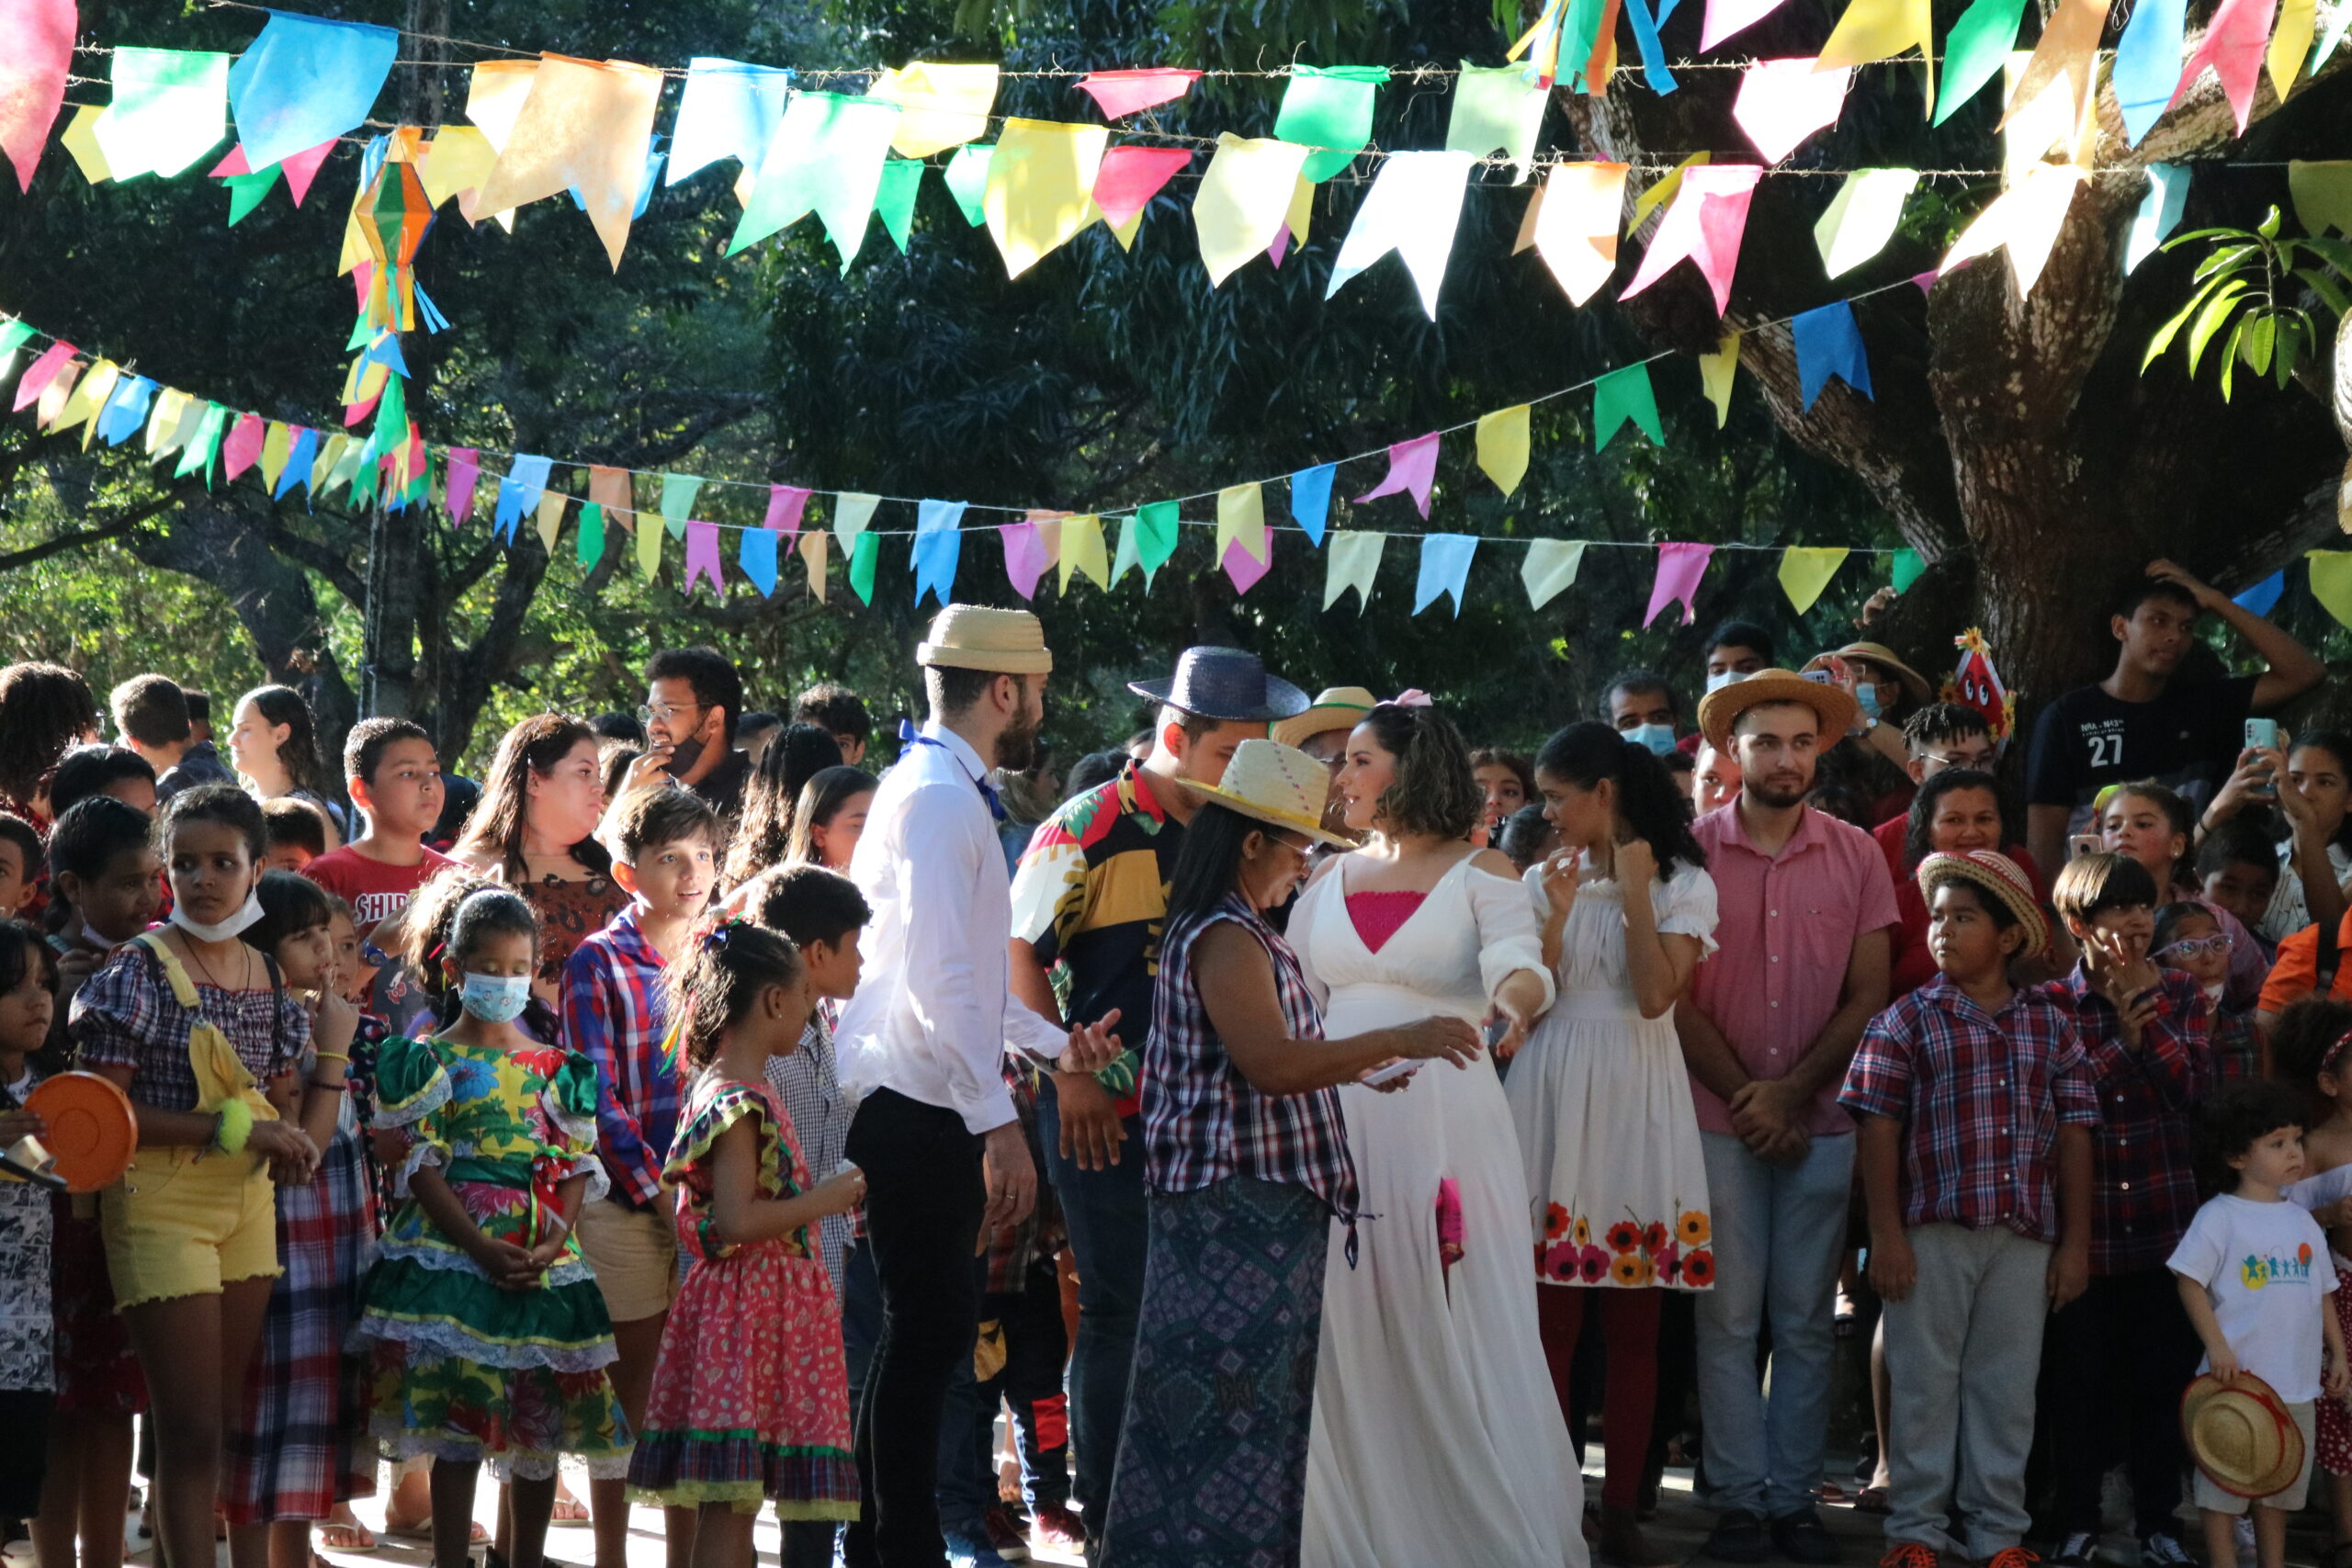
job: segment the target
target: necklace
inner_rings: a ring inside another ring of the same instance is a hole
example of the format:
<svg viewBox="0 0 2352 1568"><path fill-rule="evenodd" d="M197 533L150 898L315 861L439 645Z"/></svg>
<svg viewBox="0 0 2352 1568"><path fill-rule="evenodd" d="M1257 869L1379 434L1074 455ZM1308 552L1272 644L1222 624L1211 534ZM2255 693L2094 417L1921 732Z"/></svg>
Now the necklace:
<svg viewBox="0 0 2352 1568"><path fill-rule="evenodd" d="M193 942L186 942L186 946L189 956L204 977L217 989L227 991L232 989L221 982L198 953ZM241 966L241 979L243 971Z"/></svg>

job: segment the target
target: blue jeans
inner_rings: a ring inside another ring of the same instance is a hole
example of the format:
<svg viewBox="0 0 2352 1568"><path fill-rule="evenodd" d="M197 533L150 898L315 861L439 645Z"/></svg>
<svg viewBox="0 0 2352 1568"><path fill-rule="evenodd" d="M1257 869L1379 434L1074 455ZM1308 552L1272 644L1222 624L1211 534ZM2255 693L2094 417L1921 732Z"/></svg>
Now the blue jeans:
<svg viewBox="0 0 2352 1568"><path fill-rule="evenodd" d="M1855 1138L1815 1135L1804 1160L1793 1168L1775 1168L1755 1158L1736 1135L1708 1132L1701 1134L1711 1203L1717 1283L1696 1298L1697 1357L1706 1472L1717 1508L1776 1518L1810 1507L1824 1461L1834 1347L1834 1295L1838 1258L1847 1233ZM1758 1379L1757 1350L1760 1330L1769 1319L1771 1337L1771 1393L1768 1403Z"/></svg>
<svg viewBox="0 0 2352 1568"><path fill-rule="evenodd" d="M1079 1274L1080 1321L1069 1373L1075 1469L1072 1494L1081 1511L1092 1559L1107 1513L1135 1350L1136 1323L1142 1303L1148 1227L1145 1198L1141 1117L1126 1118L1120 1163L1102 1170L1087 1170L1061 1154L1057 1098L1049 1080L1038 1098L1038 1134L1050 1179L1063 1211Z"/></svg>

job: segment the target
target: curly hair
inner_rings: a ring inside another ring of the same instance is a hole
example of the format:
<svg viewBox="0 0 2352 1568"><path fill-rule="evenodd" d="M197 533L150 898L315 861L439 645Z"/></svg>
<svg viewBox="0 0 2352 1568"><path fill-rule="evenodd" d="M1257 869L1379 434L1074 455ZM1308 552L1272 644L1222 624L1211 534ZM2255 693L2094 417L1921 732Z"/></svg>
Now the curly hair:
<svg viewBox="0 0 2352 1568"><path fill-rule="evenodd" d="M548 775L581 741L594 741L598 736L586 723L571 716L548 712L520 721L502 739L483 782L481 795L459 836L460 849L495 853L501 880L514 886L530 881L524 852L531 774ZM600 877L610 874L610 854L592 833L571 847L571 857Z"/></svg>
<svg viewBox="0 0 2352 1568"><path fill-rule="evenodd" d="M1393 780L1375 803L1374 820L1386 834L1425 834L1445 839L1464 839L1475 829L1484 807L1484 794L1476 781L1469 750L1454 725L1436 707L1382 703L1370 709L1359 726L1370 729L1377 744L1397 759Z"/></svg>
<svg viewBox="0 0 2352 1568"><path fill-rule="evenodd" d="M697 937L687 957L670 965L666 973L670 1017L680 1021L681 1047L685 1059L697 1069L708 1066L720 1049L726 1031L742 1023L766 986L795 987L804 971L797 948L781 933L744 920L727 920Z"/></svg>
<svg viewBox="0 0 2352 1568"><path fill-rule="evenodd" d="M96 732L100 715L90 687L80 674L61 665L21 661L0 670L0 794L20 803L32 802L70 747L80 738Z"/></svg>

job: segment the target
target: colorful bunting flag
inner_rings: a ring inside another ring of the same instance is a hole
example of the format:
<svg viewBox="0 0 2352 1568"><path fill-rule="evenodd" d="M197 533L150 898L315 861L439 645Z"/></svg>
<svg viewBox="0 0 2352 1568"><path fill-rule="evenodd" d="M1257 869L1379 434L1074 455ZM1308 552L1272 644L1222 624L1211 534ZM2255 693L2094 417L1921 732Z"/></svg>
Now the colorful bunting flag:
<svg viewBox="0 0 2352 1568"><path fill-rule="evenodd" d="M2268 616L2283 594L2286 582L2286 571L2282 568L2233 597L2233 602L2256 615L2265 617Z"/></svg>
<svg viewBox="0 0 2352 1568"><path fill-rule="evenodd" d="M314 468L321 438L317 430L304 426L297 432L288 459L288 464L272 491L273 499L281 499L297 482L314 489ZM472 504L472 494L469 487L464 502L469 511Z"/></svg>
<svg viewBox="0 0 2352 1568"><path fill-rule="evenodd" d="M243 412L235 420L223 443L223 478L232 481L260 458L267 433L267 424L256 413Z"/></svg>
<svg viewBox="0 0 2352 1568"><path fill-rule="evenodd" d="M1107 589L1112 581L1102 521L1098 515L1087 514L1064 520L1058 566L1060 592L1067 595L1073 574L1079 572L1093 580L1099 588Z"/></svg>
<svg viewBox="0 0 2352 1568"><path fill-rule="evenodd" d="M112 179L112 172L96 137L97 125L107 111L96 106L79 106L59 141L75 160L77 167L88 183L94 186Z"/></svg>
<svg viewBox="0 0 2352 1568"><path fill-rule="evenodd" d="M1224 550L1220 564L1235 589L1237 595L1245 595L1271 569L1272 539L1268 536L1266 553L1262 558L1251 556L1237 539Z"/></svg>
<svg viewBox="0 0 2352 1568"><path fill-rule="evenodd" d="M1428 316L1433 321L1473 157L1466 152L1396 152L1384 160L1335 262L1327 286L1326 299L1391 250L1396 251L1412 276Z"/></svg>
<svg viewBox="0 0 2352 1568"><path fill-rule="evenodd" d="M2323 236L2330 228L2352 237L2352 160L2318 162L2292 161L2288 165L2290 200L2299 224L2312 236ZM2342 9L2352 13L2352 5Z"/></svg>
<svg viewBox="0 0 2352 1568"><path fill-rule="evenodd" d="M2165 113L2181 83L2182 53L2186 22L2186 0L2136 0L2118 42L2112 70L2112 83L2129 142L2136 146Z"/></svg>
<svg viewBox="0 0 2352 1568"><path fill-rule="evenodd" d="M1214 552L1220 561L1227 556L1228 547L1238 546L1255 561L1263 562L1267 558L1268 534L1264 519L1261 486L1254 481L1224 488L1217 495L1217 521Z"/></svg>
<svg viewBox="0 0 2352 1568"><path fill-rule="evenodd" d="M911 238L911 225L919 196L922 178L928 165L922 161L893 158L884 162L876 189L875 213L902 256L907 253Z"/></svg>
<svg viewBox="0 0 2352 1568"><path fill-rule="evenodd" d="M1180 522L1180 507L1177 502L1159 502L1140 506L1135 515L1135 530L1136 545L1136 561L1145 575L1148 588L1151 577L1172 555L1177 546Z"/></svg>
<svg viewBox="0 0 2352 1568"><path fill-rule="evenodd" d="M50 130L62 105L77 26L74 0L17 0L0 9L0 152L15 165L21 191L28 192Z"/></svg>
<svg viewBox="0 0 2352 1568"><path fill-rule="evenodd" d="M552 554L563 514L570 497L564 492L551 489L541 493L536 511L536 531L543 548Z"/></svg>
<svg viewBox="0 0 2352 1568"><path fill-rule="evenodd" d="M1423 535L1417 581L1414 614L1418 615L1442 595L1451 595L1457 618L1466 587L1466 578L1478 540L1476 536L1447 533Z"/></svg>
<svg viewBox="0 0 2352 1568"><path fill-rule="evenodd" d="M501 539L512 542L523 511L536 508L545 489L553 461L548 457L516 454L512 459L508 473L500 481L494 515L494 531Z"/></svg>
<svg viewBox="0 0 2352 1568"><path fill-rule="evenodd" d="M844 550L849 552L854 567L857 543L865 534L880 499L877 495L855 492L841 492L837 496L833 511L833 533Z"/></svg>
<svg viewBox="0 0 2352 1568"><path fill-rule="evenodd" d="M1821 68L1849 67L1896 57L1916 47L1926 73L1925 99L1931 107L1935 98L1935 49L1930 0L1850 0L1819 54Z"/></svg>
<svg viewBox="0 0 2352 1568"><path fill-rule="evenodd" d="M227 92L241 143L254 172L338 138L365 123L396 58L400 34L393 28L272 10L263 28L228 72Z"/></svg>
<svg viewBox="0 0 2352 1568"><path fill-rule="evenodd" d="M1213 287L1218 286L1242 265L1266 251L1284 220L1309 150L1280 140L1246 140L1226 132L1219 135L1216 150L1194 196L1193 212L1201 255Z"/></svg>
<svg viewBox="0 0 2352 1568"><path fill-rule="evenodd" d="M1532 609L1539 609L1575 582L1586 547L1585 542L1541 539L1531 542L1520 574Z"/></svg>
<svg viewBox="0 0 2352 1568"><path fill-rule="evenodd" d="M2189 184L2189 170L2186 165L2154 163L2145 166L2151 187L2135 214L2128 234L2124 270L2128 274L2157 248L2181 220ZM2290 192L2292 188L2292 168L2290 164Z"/></svg>
<svg viewBox="0 0 2352 1568"><path fill-rule="evenodd" d="M1004 549L1006 575L1012 587L1024 600L1033 599L1039 581L1051 563L1036 524L1025 519L1020 522L998 525L998 531Z"/></svg>
<svg viewBox="0 0 2352 1568"><path fill-rule="evenodd" d="M1714 549L1713 545L1668 542L1657 547L1657 578L1642 625L1645 629L1668 604L1679 602L1683 608L1682 625L1689 626L1695 621L1695 593Z"/></svg>
<svg viewBox="0 0 2352 1568"><path fill-rule="evenodd" d="M1301 171L1306 179L1317 185L1344 170L1369 142L1376 88L1389 79L1386 66L1348 65L1327 67L1294 63L1278 109L1273 133L1277 140L1315 149Z"/></svg>
<svg viewBox="0 0 2352 1568"><path fill-rule="evenodd" d="M813 492L808 489L780 484L771 484L769 502L762 525L763 528L792 536L800 531L807 503Z"/></svg>
<svg viewBox="0 0 2352 1568"><path fill-rule="evenodd" d="M1721 334L1714 351L1698 355L1704 397L1715 408L1717 427L1722 430L1727 423L1730 400L1739 359L1741 333L1733 329Z"/></svg>
<svg viewBox="0 0 2352 1568"><path fill-rule="evenodd" d="M1423 519L1428 519L1440 438L1436 432L1392 445L1388 449L1388 472L1378 486L1353 500L1359 505L1379 497L1398 493L1409 493Z"/></svg>
<svg viewBox="0 0 2352 1568"><path fill-rule="evenodd" d="M1328 612L1344 592L1352 588L1359 593L1359 615L1366 608L1387 538L1384 534L1335 530L1328 536L1326 581L1322 608Z"/></svg>
<svg viewBox="0 0 2352 1568"><path fill-rule="evenodd" d="M2314 598L2341 624L2352 627L2352 551L2313 549L2306 553L2310 587Z"/></svg>
<svg viewBox="0 0 2352 1568"><path fill-rule="evenodd" d="M32 403L78 352L73 344L57 339L36 358L18 379L11 412L20 412Z"/></svg>
<svg viewBox="0 0 2352 1568"><path fill-rule="evenodd" d="M900 112L896 103L820 92L797 92L791 96L783 121L763 159L756 184L726 253L731 255L815 211L841 256L844 275L861 245Z"/></svg>
<svg viewBox="0 0 2352 1568"><path fill-rule="evenodd" d="M2068 123L2077 122L2092 104L2098 43L2111 0L2059 0L2058 7L2045 23L2041 35L2009 101L2000 128L2004 129L2051 84L2064 78L2067 85Z"/></svg>
<svg viewBox="0 0 2352 1568"><path fill-rule="evenodd" d="M685 573L681 591L682 597L691 599L700 580L707 579L712 598L724 600L725 588L721 568L717 525L707 521L695 521L690 524L686 532Z"/></svg>
<svg viewBox="0 0 2352 1568"><path fill-rule="evenodd" d="M1893 556L1891 570L1891 583L1898 594L1906 591L1925 572L1925 559L1917 550L1910 548L1900 548Z"/></svg>
<svg viewBox="0 0 2352 1568"><path fill-rule="evenodd" d="M683 539L695 502L705 481L701 477L683 474L666 473L662 476L660 513L672 539Z"/></svg>
<svg viewBox="0 0 2352 1568"><path fill-rule="evenodd" d="M1702 27L1702 51L1707 53L1730 36L1753 25L1778 8L1784 0L1708 0Z"/></svg>
<svg viewBox="0 0 2352 1568"><path fill-rule="evenodd" d="M987 220L983 198L988 180L988 170L994 150L993 144L967 144L958 148L943 172L943 180L970 227L979 227Z"/></svg>
<svg viewBox="0 0 2352 1568"><path fill-rule="evenodd" d="M1513 493L1524 476L1530 461L1530 405L1523 404L1481 415L1476 425L1476 455L1480 470L1494 481L1506 497Z"/></svg>
<svg viewBox="0 0 2352 1568"><path fill-rule="evenodd" d="M827 573L830 536L820 530L811 530L800 536L797 549L805 567L808 592L820 604L827 601Z"/></svg>
<svg viewBox="0 0 2352 1568"><path fill-rule="evenodd" d="M867 97L903 107L889 146L902 157L922 159L969 141L987 131L999 85L1000 67L992 63L964 64L920 62L880 73L868 88Z"/></svg>
<svg viewBox="0 0 2352 1568"><path fill-rule="evenodd" d="M2184 99L2209 65L2213 70L2231 106L2239 136L2244 134L2249 121L2253 100L2278 0L2222 0L2210 20L2199 46L2184 68L2170 102L2176 106Z"/></svg>
<svg viewBox="0 0 2352 1568"><path fill-rule="evenodd" d="M1803 615L1811 609L1849 555L1849 549L1835 547L1793 547L1784 549L1777 576L1780 583L1798 615Z"/></svg>
<svg viewBox="0 0 2352 1568"><path fill-rule="evenodd" d="M1681 172L1682 186L1652 236L1634 281L1621 292L1621 299L1643 292L1678 261L1690 260L1708 280L1719 315L1726 311L1739 247L1755 186L1764 170L1754 164L1715 165L1689 165Z"/></svg>
<svg viewBox="0 0 2352 1568"><path fill-rule="evenodd" d="M1202 74L1200 71L1168 68L1142 68L1089 73L1073 85L1089 95L1107 118L1119 119L1147 108L1183 97Z"/></svg>
<svg viewBox="0 0 2352 1568"><path fill-rule="evenodd" d="M604 509L593 502L583 506L575 539L575 562L583 573L593 571L600 565L605 553L606 534Z"/></svg>
<svg viewBox="0 0 2352 1568"><path fill-rule="evenodd" d="M1783 160L1812 133L1836 123L1851 80L1851 67L1831 68L1826 62L1811 59L1758 60L1742 73L1732 116L1770 164ZM1856 6L1871 4L1873 0L1852 0Z"/></svg>
<svg viewBox="0 0 2352 1568"><path fill-rule="evenodd" d="M1175 174L1188 166L1193 155L1188 149L1125 145L1107 149L1102 153L1091 193L1093 201L1114 233L1126 230L1131 243L1132 223Z"/></svg>
<svg viewBox="0 0 2352 1568"><path fill-rule="evenodd" d="M672 130L665 183L673 186L719 159L733 159L745 170L757 170L784 114L790 91L792 72L717 57L695 57L690 60L682 97Z"/></svg>
<svg viewBox="0 0 2352 1568"><path fill-rule="evenodd" d="M917 525L913 545L916 604L921 605L924 593L931 592L942 606L953 602L953 591L960 550L960 521L966 502L926 499L919 502Z"/></svg>
<svg viewBox="0 0 2352 1568"><path fill-rule="evenodd" d="M631 473L627 469L605 466L592 466L589 470L588 494L591 502L598 506L604 516L622 528L634 532L636 527L636 513ZM453 484L457 449L452 448Z"/></svg>
<svg viewBox="0 0 2352 1568"><path fill-rule="evenodd" d="M1515 65L1480 67L1463 61L1455 82L1444 149L1484 158L1498 152L1508 155L1514 165L1514 183L1524 183L1532 166L1549 92L1527 80L1523 69Z"/></svg>
<svg viewBox="0 0 2352 1568"><path fill-rule="evenodd" d="M645 180L647 147L664 77L658 69L617 61L597 62L545 54L477 197L480 205L496 212L574 190L616 271Z"/></svg>
<svg viewBox="0 0 2352 1568"><path fill-rule="evenodd" d="M1838 277L1878 254L1895 231L1905 203L1917 185L1919 175L1916 169L1879 168L1854 171L1840 186L1836 197L1815 226L1815 235L1828 277Z"/></svg>
<svg viewBox="0 0 2352 1568"><path fill-rule="evenodd" d="M232 57L224 53L117 46L112 56L113 101L93 122L92 132L112 178L121 180L150 173L168 178L183 173L225 136L227 126L227 86Z"/></svg>
<svg viewBox="0 0 2352 1568"><path fill-rule="evenodd" d="M1973 0L1947 34L1944 51L1944 73L1939 96L1936 98L1933 123L1939 127L1999 72L2015 41L2021 23L2025 0Z"/></svg>
<svg viewBox="0 0 2352 1568"><path fill-rule="evenodd" d="M1854 390L1866 398L1873 397L1865 348L1849 303L1840 300L1795 315L1791 323L1800 377L1803 408L1808 413L1832 375L1844 381Z"/></svg>
<svg viewBox="0 0 2352 1568"><path fill-rule="evenodd" d="M1006 121L989 163L982 208L1011 278L1021 276L1046 254L1066 243L1098 216L1091 196L1107 142L1107 127L1039 121L1015 118Z"/></svg>
<svg viewBox="0 0 2352 1568"><path fill-rule="evenodd" d="M1636 363L1605 374L1594 381L1594 428L1596 451L1605 449L1617 431L1629 420L1645 432L1655 445L1663 446L1666 441L1646 363Z"/></svg>
<svg viewBox="0 0 2352 1568"><path fill-rule="evenodd" d="M876 568L878 558L879 540L877 536L868 533L858 536L854 546L851 550L846 574L848 581L862 602L870 606L873 595Z"/></svg>
<svg viewBox="0 0 2352 1568"><path fill-rule="evenodd" d="M2003 193L1965 229L1939 265L1939 275L1947 274L1963 262L2006 245L2020 299L2029 293L2047 261L2086 171L2072 164L2038 164L2022 183Z"/></svg>
<svg viewBox="0 0 2352 1568"><path fill-rule="evenodd" d="M1290 478L1290 502L1293 519L1317 548L1322 546L1328 523L1330 495L1336 471L1337 463L1329 463L1295 472Z"/></svg>

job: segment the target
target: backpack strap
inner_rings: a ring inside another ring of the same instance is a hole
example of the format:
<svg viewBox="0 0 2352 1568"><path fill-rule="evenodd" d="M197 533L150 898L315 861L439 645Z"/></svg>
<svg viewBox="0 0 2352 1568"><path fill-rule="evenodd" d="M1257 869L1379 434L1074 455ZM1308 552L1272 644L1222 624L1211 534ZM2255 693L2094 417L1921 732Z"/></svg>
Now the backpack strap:
<svg viewBox="0 0 2352 1568"><path fill-rule="evenodd" d="M2340 937L2340 922L2321 922L2318 927L2318 944L2315 958L2314 986L2312 995L2323 998L2329 997L2341 962Z"/></svg>

